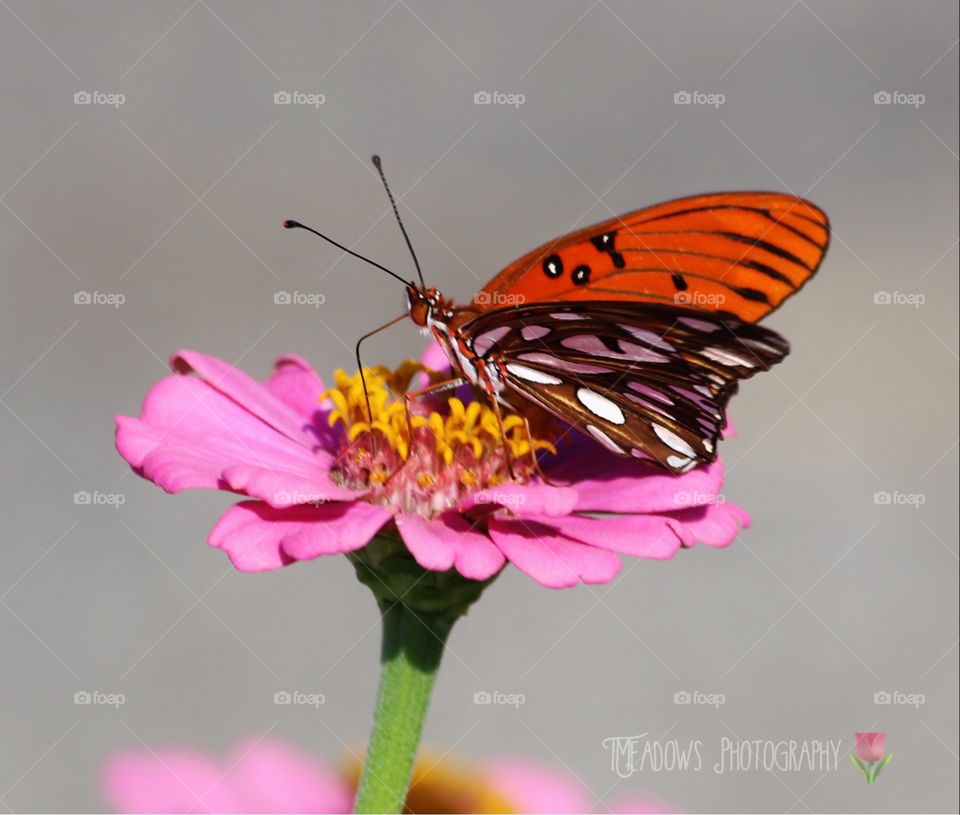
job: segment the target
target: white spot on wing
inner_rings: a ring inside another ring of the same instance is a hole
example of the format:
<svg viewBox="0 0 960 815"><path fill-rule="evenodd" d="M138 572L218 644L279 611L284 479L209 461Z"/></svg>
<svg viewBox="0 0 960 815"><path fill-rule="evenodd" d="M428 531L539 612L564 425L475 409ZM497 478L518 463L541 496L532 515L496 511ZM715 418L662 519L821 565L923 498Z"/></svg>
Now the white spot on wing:
<svg viewBox="0 0 960 815"><path fill-rule="evenodd" d="M523 339L529 341L540 339L550 333L550 329L545 326L530 325L522 327L521 334Z"/></svg>
<svg viewBox="0 0 960 815"><path fill-rule="evenodd" d="M696 330L706 332L711 332L719 329L721 327L716 324L692 318L688 318L684 317L679 319L678 322Z"/></svg>
<svg viewBox="0 0 960 815"><path fill-rule="evenodd" d="M608 449L615 453L621 454L625 453L624 449L619 445L604 432L600 429L593 425L588 424L585 428L589 434Z"/></svg>
<svg viewBox="0 0 960 815"><path fill-rule="evenodd" d="M558 368L574 373L593 374L610 373L612 370L606 367L587 363L579 363L563 359L544 352L527 352L529 353L519 354L517 358L523 360L542 364Z"/></svg>
<svg viewBox="0 0 960 815"><path fill-rule="evenodd" d="M655 433L663 443L675 451L689 457L695 457L696 453L690 445L674 432L667 428L656 423L652 423L652 427Z"/></svg>
<svg viewBox="0 0 960 815"><path fill-rule="evenodd" d="M753 362L743 357L733 353L727 350L713 347L709 347L702 350L703 355L715 361L725 365L738 366L749 368L755 367Z"/></svg>
<svg viewBox="0 0 960 815"><path fill-rule="evenodd" d="M510 326L500 326L484 333L476 337L473 344L474 352L480 356L484 356L512 330Z"/></svg>
<svg viewBox="0 0 960 815"><path fill-rule="evenodd" d="M671 455L667 457L667 463L672 467L676 469L680 469L684 472L696 464L696 458L688 458Z"/></svg>
<svg viewBox="0 0 960 815"><path fill-rule="evenodd" d="M578 400L595 415L609 422L619 425L624 424L626 420L623 412L616 403L604 396L588 388L582 387L575 392Z"/></svg>
<svg viewBox="0 0 960 815"><path fill-rule="evenodd" d="M620 324L619 327L636 338L648 344L666 351L673 351L673 345L653 331L636 326L625 324Z"/></svg>
<svg viewBox="0 0 960 815"><path fill-rule="evenodd" d="M508 363L506 366L507 371L513 375L521 379L538 384L551 385L561 384L562 379L517 363Z"/></svg>

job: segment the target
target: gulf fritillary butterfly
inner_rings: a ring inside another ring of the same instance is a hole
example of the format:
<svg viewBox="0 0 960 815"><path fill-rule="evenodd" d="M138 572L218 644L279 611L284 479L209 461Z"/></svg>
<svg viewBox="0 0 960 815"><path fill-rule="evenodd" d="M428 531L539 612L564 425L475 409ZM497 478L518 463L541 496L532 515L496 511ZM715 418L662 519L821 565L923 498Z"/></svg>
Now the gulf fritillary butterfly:
<svg viewBox="0 0 960 815"><path fill-rule="evenodd" d="M429 390L455 387L466 382L482 390L498 413L500 404L524 416L535 406L588 434L613 453L652 462L677 474L716 458L728 401L742 380L783 360L790 348L779 334L755 324L808 282L819 266L829 243L830 227L826 214L803 198L768 192L732 192L692 196L644 208L569 234L538 247L504 268L465 306L457 305L424 283L415 255L419 286L294 220L284 226L304 228L401 280L406 285L408 314L415 324L431 332L446 353L456 377ZM377 157L373 157L406 241L411 246Z"/></svg>

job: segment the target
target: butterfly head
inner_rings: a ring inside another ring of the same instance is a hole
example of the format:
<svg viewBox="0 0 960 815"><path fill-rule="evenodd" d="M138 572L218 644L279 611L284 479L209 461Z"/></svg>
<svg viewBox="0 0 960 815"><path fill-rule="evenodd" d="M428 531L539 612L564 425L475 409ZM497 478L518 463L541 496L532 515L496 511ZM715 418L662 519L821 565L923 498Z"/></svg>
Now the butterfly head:
<svg viewBox="0 0 960 815"><path fill-rule="evenodd" d="M438 290L434 287L426 288L417 286L411 283L406 286L407 305L408 313L415 324L421 327L427 327L432 316L444 307L444 299Z"/></svg>

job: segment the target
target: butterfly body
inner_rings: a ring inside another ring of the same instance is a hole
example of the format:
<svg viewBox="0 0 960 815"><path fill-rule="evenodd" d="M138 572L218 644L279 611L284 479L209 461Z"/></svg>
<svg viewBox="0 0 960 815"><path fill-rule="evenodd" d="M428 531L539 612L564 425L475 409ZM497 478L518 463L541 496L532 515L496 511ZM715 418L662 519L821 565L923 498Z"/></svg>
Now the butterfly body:
<svg viewBox="0 0 960 815"><path fill-rule="evenodd" d="M678 474L715 459L725 421L725 407L740 381L783 360L790 348L777 333L754 324L799 289L815 273L829 241L829 224L823 212L805 200L775 193L723 193L676 200L621 216L546 243L506 267L475 296L473 306L458 306L431 287L407 286L409 315L416 324L430 331L444 350L457 377L481 389L489 399L524 415L533 404L587 434L613 453L652 462Z"/></svg>

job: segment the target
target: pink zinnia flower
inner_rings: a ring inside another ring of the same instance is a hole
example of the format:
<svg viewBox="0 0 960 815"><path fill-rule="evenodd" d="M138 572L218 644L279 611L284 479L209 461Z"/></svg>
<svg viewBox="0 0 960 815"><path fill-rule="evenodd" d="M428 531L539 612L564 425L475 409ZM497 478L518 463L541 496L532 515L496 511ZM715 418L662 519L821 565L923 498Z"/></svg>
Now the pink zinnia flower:
<svg viewBox="0 0 960 815"><path fill-rule="evenodd" d="M102 795L112 810L122 813L344 813L351 812L360 763L351 758L339 771L293 747L271 740L238 743L228 758L220 759L190 748L120 751L109 758L102 774ZM458 813L573 813L589 811L594 799L577 780L530 758L507 757L472 762L430 755L429 750L417 763L405 811L413 813L439 812ZM634 795L615 803L612 812L654 813L668 811L652 800Z"/></svg>
<svg viewBox="0 0 960 815"><path fill-rule="evenodd" d="M520 417L505 417L503 440L486 403L449 400L427 415L416 415L411 439L400 396L422 368L409 362L393 373L379 367L366 371L375 431L370 433L360 379L339 372L332 392L304 359L293 356L280 357L270 378L262 384L225 362L185 349L172 357L173 376L162 379L148 393L139 418L117 417L117 449L137 473L172 493L191 488L225 489L251 498L228 509L211 531L208 543L225 551L237 570L271 570L298 561L360 549L382 531L396 530L421 568L438 571L454 569L468 579L487 580L509 561L542 585L555 588L610 581L620 569L620 554L664 560L698 541L711 546L727 546L750 519L744 510L722 500L723 465L720 461L677 476L611 454L583 438L567 438L540 463L550 483L545 483L531 464L533 450L552 445L526 437ZM504 445L509 448L518 480L510 480Z"/></svg>
<svg viewBox="0 0 960 815"><path fill-rule="evenodd" d="M875 762L883 759L885 752L885 738L886 734L882 732L855 732L856 746L856 752L860 759L865 762Z"/></svg>

